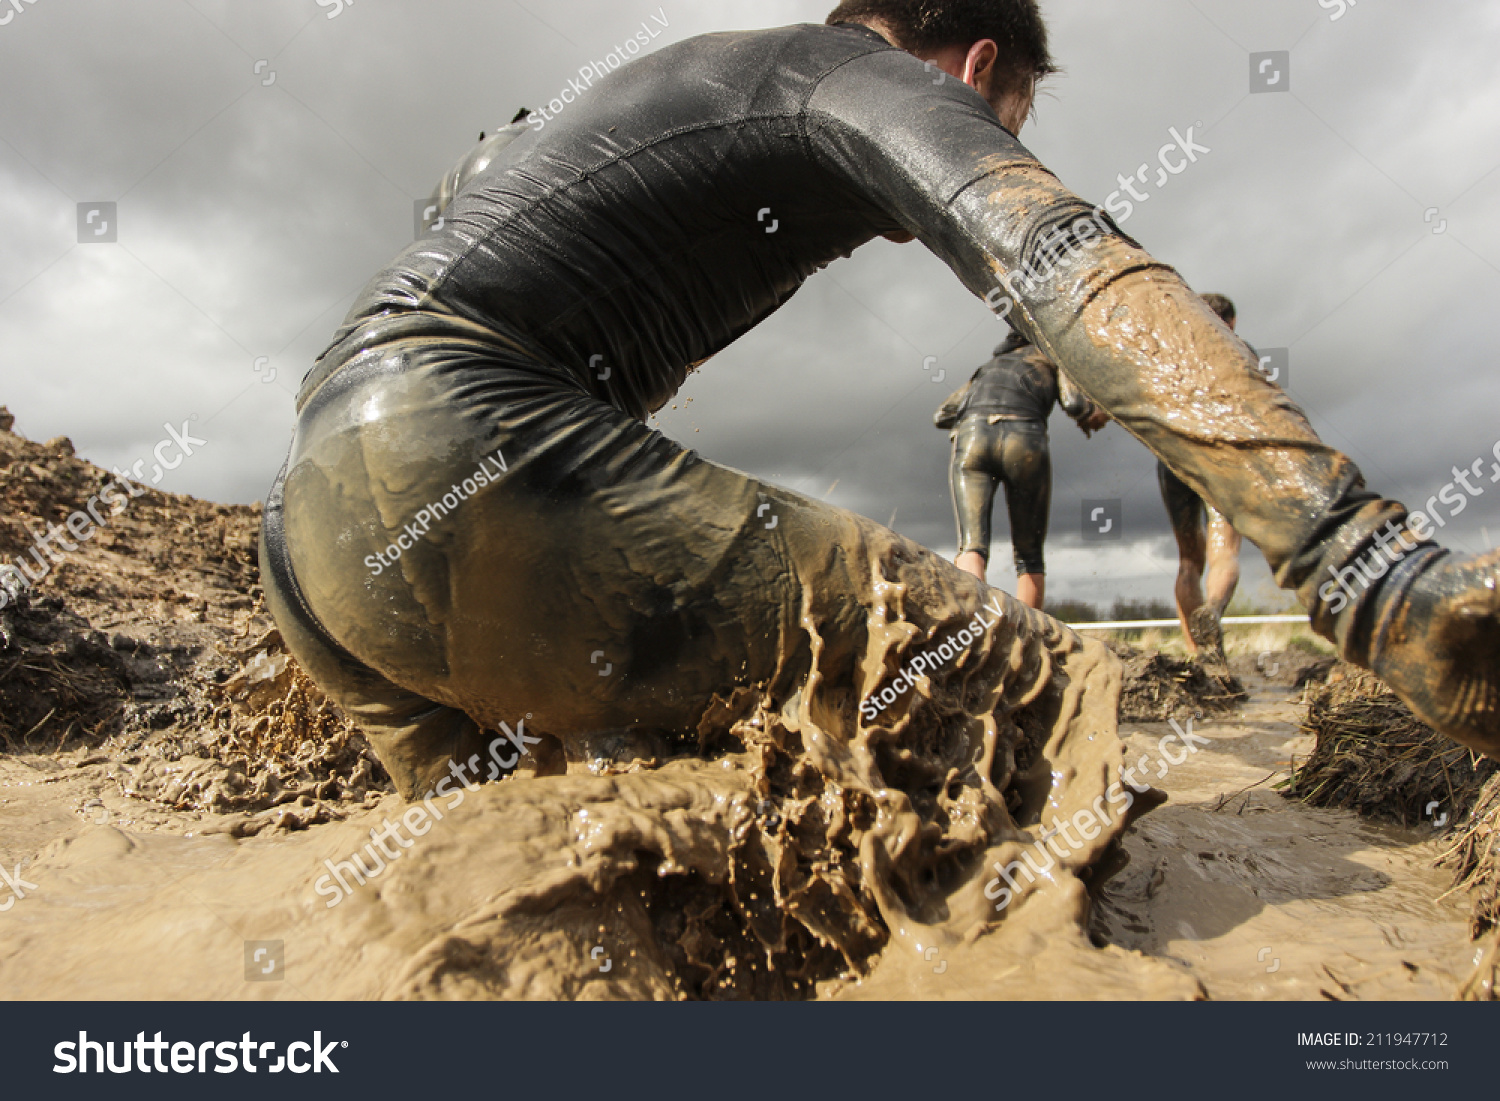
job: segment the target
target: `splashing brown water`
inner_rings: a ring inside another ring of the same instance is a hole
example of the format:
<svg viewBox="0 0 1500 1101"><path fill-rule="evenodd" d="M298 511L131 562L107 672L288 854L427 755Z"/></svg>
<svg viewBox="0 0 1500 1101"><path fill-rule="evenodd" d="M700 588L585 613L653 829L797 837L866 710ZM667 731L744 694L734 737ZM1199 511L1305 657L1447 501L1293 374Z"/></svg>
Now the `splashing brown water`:
<svg viewBox="0 0 1500 1101"><path fill-rule="evenodd" d="M856 661L843 651L851 634L805 598L797 647L811 648L811 668L784 700L742 688L703 720L712 755L594 772L580 760L564 776L516 777L461 793L439 820L372 844L370 830L408 810L393 796L366 816L265 839L145 837L102 828L54 844L34 870L47 883L0 933L16 948L0 966L7 988L70 996L245 996L236 947L245 940L284 940L291 986L309 997L808 997L839 990L939 997L1004 988L1026 996L1195 995L1194 981L1120 951L1090 948L1084 933L1090 880L1132 816L1147 806L1119 785L1124 750L1115 730L1120 665L1103 647L967 579L926 551L869 524L859 535L876 548L862 601L868 620ZM1040 839L1085 814L1093 831L1043 849ZM84 916L109 918L107 939L84 933ZM878 695L917 660L914 685ZM1009 867L1015 891L997 891L996 869ZM324 874L341 865L347 896ZM1036 874L1011 867L1029 851Z"/></svg>

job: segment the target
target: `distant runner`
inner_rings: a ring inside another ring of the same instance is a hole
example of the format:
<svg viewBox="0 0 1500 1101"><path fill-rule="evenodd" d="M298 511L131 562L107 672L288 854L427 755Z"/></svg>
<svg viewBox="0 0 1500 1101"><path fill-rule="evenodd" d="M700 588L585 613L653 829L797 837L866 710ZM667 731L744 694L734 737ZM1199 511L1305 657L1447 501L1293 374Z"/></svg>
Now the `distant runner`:
<svg viewBox="0 0 1500 1101"><path fill-rule="evenodd" d="M1016 597L1032 608L1042 608L1045 594L1044 546L1050 513L1051 466L1047 427L1053 404L1060 405L1087 435L1107 422L1107 417L1019 333L1012 333L962 389L950 396L934 417L936 427L953 429L950 486L958 527L959 551L954 564L985 581L991 537L991 511L997 485L1004 485L1017 578Z"/></svg>
<svg viewBox="0 0 1500 1101"><path fill-rule="evenodd" d="M489 730L507 721L563 738L622 727L692 734L748 691L790 707L816 686L854 685L875 640L895 638L891 615L928 639L981 613L993 590L876 524L705 460L645 425L695 367L765 319L814 272L876 237L920 241L1260 549L1346 659L1374 669L1430 724L1477 749L1498 751L1496 554L1464 559L1439 548L1403 506L1370 493L1350 459L1322 444L1291 399L1262 378L1248 349L1178 277L1066 188L1017 141L1039 80L1054 70L1035 0L853 0L816 25L697 36L620 67L537 131L522 133L457 190L439 230L409 247L371 282L301 388L292 452L267 501L261 564L268 601L297 660L362 724L403 794L419 795L457 759L483 756ZM975 646L1012 631L1012 661L1043 662L1042 639L1068 640L1058 624L1007 599ZM1013 682L998 656L979 682L959 658L930 673L933 685L967 685L965 699ZM853 723L859 700L850 693L798 721ZM1320 592L1365 568L1369 584L1337 603ZM399 545L400 561L376 574L366 561ZM1187 157L1196 139L1191 129L1174 140Z"/></svg>

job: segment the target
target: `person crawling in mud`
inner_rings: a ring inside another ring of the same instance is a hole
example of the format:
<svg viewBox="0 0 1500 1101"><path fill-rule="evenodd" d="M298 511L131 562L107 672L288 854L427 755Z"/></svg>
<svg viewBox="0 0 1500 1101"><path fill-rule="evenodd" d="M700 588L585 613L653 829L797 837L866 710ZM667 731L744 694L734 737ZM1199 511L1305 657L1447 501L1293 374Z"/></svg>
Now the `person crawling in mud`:
<svg viewBox="0 0 1500 1101"><path fill-rule="evenodd" d="M404 795L420 795L451 761L483 753L485 730L516 721L566 742L602 731L694 732L753 692L803 723L867 735L854 716L867 691L896 692L882 741L915 738L923 702L952 689L969 707L1005 705L1023 647L1074 645L1065 629L877 524L702 459L645 424L700 364L775 311L817 270L877 237L919 241L1260 550L1346 659L1374 670L1430 725L1479 750L1499 752L1496 554L1463 559L1435 545L1401 505L1370 492L1350 459L1324 445L1286 394L1264 380L1250 351L1182 280L1047 171L1018 141L1039 81L1055 70L1036 0L848 0L824 24L697 36L620 67L543 126L524 126L459 188L437 231L407 248L368 285L301 388L292 452L267 501L261 558L268 601L297 660L363 727ZM986 627L953 657L906 671L901 655L973 619ZM1335 611L1318 586L1378 554L1381 571Z"/></svg>
<svg viewBox="0 0 1500 1101"><path fill-rule="evenodd" d="M1158 483L1178 549L1179 563L1174 596L1188 651L1224 665L1221 621L1238 585L1241 537L1221 512L1206 503L1161 460L1157 462ZM1234 303L1224 294L1208 293L1202 297L1232 332L1236 329L1237 313Z"/></svg>
<svg viewBox="0 0 1500 1101"><path fill-rule="evenodd" d="M949 482L958 528L957 567L985 581L991 533L991 512L997 484L1004 486L1017 579L1016 597L1031 608L1042 608L1045 594L1044 548L1051 506L1051 468L1047 426L1053 404L1060 405L1088 436L1108 419L1019 332L1012 332L960 390L949 396L933 417L937 428L953 430Z"/></svg>

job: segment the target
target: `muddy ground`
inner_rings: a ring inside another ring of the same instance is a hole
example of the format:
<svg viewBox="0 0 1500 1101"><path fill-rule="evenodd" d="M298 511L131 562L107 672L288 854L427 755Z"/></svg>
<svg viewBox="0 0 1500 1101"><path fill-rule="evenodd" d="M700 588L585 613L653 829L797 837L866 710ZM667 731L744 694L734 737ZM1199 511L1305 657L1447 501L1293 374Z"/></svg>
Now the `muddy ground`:
<svg viewBox="0 0 1500 1101"><path fill-rule="evenodd" d="M1234 667L1248 700L1193 720L1194 752L1163 748L1167 723L1122 721L1121 732L1143 778L1170 798L1130 827L1122 843L1128 862L1088 898L1079 884L1026 897L1038 925L1085 921L1091 937L1027 937L1025 922L977 937L943 939L918 955L888 953L870 968L775 985L683 980L683 955L728 971L749 968L689 889L665 907L655 883L665 865L711 867L713 839L694 824L732 818L749 793L726 762L676 762L653 779L656 801L610 819L608 839L589 835L589 799L632 808L641 777L613 776L604 795L597 778L532 781L536 796L502 798L482 787L462 810L470 829L442 832L332 908L311 887L325 860L342 860L384 822L406 811L356 732L287 667L257 597L253 548L258 512L148 491L0 617L0 864L36 884L0 916L0 995L11 998L594 997L776 996L842 998L1012 998L1417 999L1450 997L1473 975L1482 951L1468 936L1469 900L1449 892L1451 874L1433 867L1446 835L1432 826L1376 826L1348 811L1312 808L1277 793L1292 760L1310 755L1311 738L1299 734L1306 655ZM0 431L0 558L24 553L40 521L59 522L96 492L102 475L58 440L43 446ZM525 844L537 821L572 814L580 844L558 869L517 888L504 869L538 858ZM606 914L581 909L575 889L604 851L625 890ZM281 972L261 982L246 964L253 944L279 945ZM660 791L680 775L681 805L663 807Z"/></svg>

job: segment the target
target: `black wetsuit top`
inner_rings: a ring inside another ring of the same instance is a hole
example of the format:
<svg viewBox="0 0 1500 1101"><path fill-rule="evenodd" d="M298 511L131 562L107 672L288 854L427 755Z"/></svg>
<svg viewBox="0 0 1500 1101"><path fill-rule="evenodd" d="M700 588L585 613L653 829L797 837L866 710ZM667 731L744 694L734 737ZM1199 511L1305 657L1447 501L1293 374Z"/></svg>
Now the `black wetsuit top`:
<svg viewBox="0 0 1500 1101"><path fill-rule="evenodd" d="M500 153L452 202L439 232L409 247L369 285L336 339L367 346L382 339L372 325L411 335L458 336L482 342L486 330L521 342L583 389L642 420L666 402L696 365L728 345L784 303L811 274L878 235L908 230L948 263L971 290L983 296L995 287L992 237L1015 231L966 190L1009 166L1037 164L973 89L932 69L864 27L804 25L771 30L706 35L668 46L613 73L540 130L531 129ZM390 325L395 314L417 312L410 326ZM1075 201L1067 213L1076 218L1089 208Z"/></svg>
<svg viewBox="0 0 1500 1101"><path fill-rule="evenodd" d="M1057 372L1039 362L1035 349L1029 347L994 357L976 372L958 412L959 419L969 416L995 416L1036 421L1045 424L1059 395Z"/></svg>

